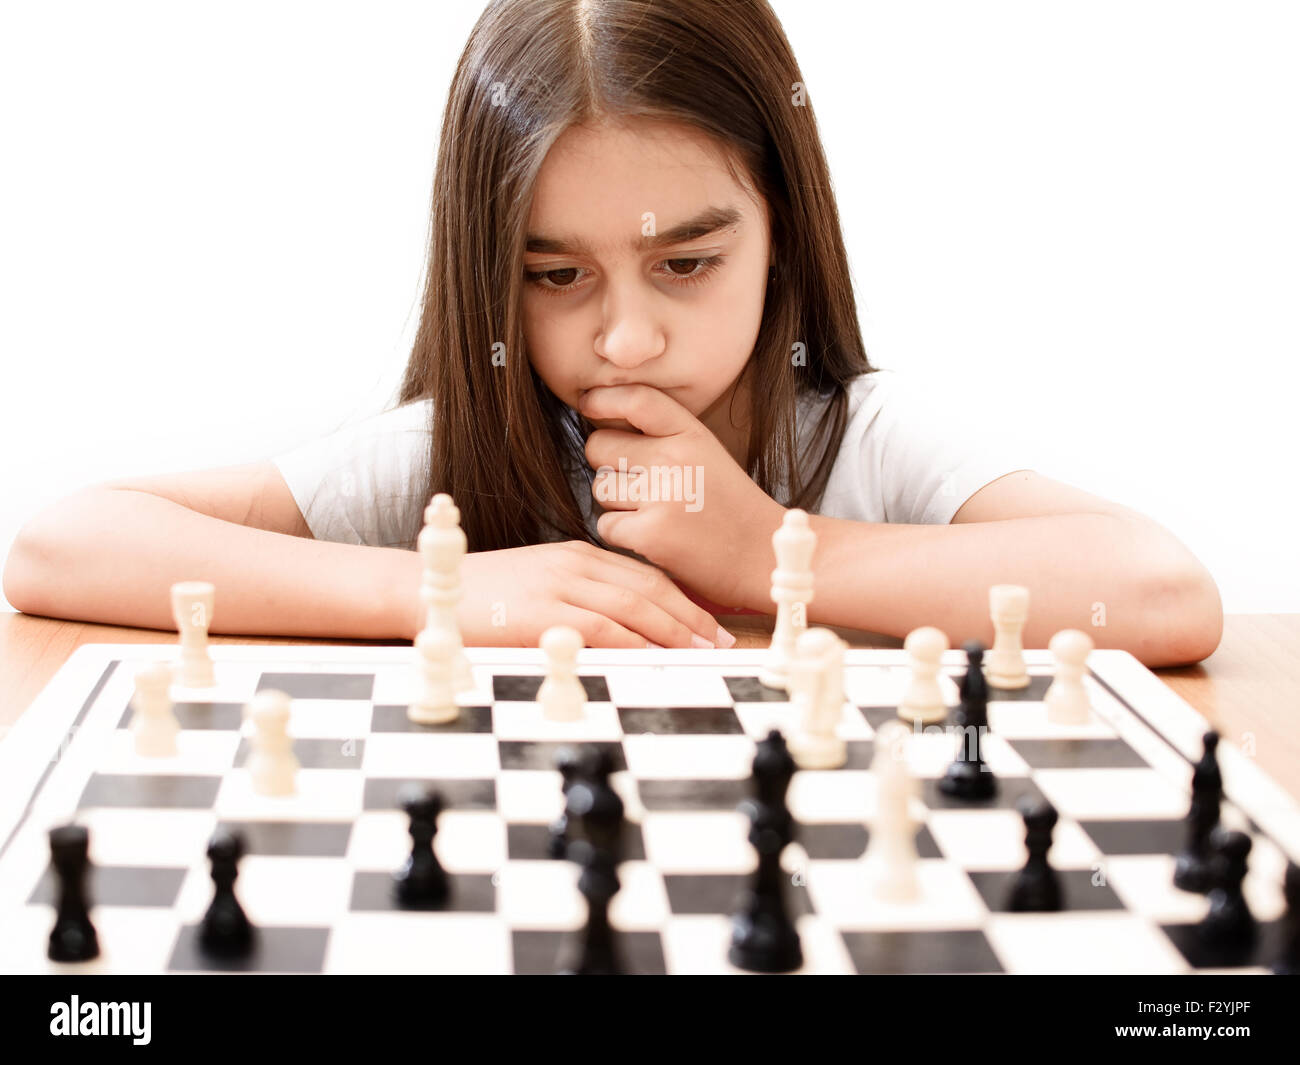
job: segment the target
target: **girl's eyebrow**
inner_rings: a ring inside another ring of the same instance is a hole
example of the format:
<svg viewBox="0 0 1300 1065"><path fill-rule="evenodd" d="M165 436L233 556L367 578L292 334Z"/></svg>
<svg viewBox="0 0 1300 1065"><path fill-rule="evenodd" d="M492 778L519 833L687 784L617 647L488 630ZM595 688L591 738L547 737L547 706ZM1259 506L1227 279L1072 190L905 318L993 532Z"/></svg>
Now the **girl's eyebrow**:
<svg viewBox="0 0 1300 1065"><path fill-rule="evenodd" d="M709 207L693 218L653 236L644 236L627 244L630 250L651 250L681 243L710 235L721 230L739 226L742 216L740 210L734 207ZM569 254L590 253L592 248L586 241L575 237L550 237L530 234L526 238L525 252L548 254Z"/></svg>

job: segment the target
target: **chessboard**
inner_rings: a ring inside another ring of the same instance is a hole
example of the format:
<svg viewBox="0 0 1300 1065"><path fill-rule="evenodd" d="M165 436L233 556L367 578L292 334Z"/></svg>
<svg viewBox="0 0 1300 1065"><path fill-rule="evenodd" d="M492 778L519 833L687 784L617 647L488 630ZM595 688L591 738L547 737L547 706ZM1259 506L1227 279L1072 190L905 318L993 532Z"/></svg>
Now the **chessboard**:
<svg viewBox="0 0 1300 1065"><path fill-rule="evenodd" d="M180 727L176 756L137 756L129 727L135 670L177 654L175 645L89 645L78 648L0 744L0 972L546 973L554 971L562 949L586 919L575 863L548 855L549 825L564 810L556 751L588 743L609 751L628 827L610 918L628 968L639 973L729 973L730 914L757 860L744 814L757 740L794 725L788 694L759 682L765 650L582 650L577 663L588 701L581 721L552 723L536 701L546 662L537 649L466 648L475 680L456 721L435 727L413 724L406 713L417 687L412 647L213 645L216 687L171 690ZM1025 651L1031 684L1017 691L992 689L983 755L1001 785L995 799L975 803L952 800L936 787L959 741L940 725L910 732L906 757L915 776L919 899L881 902L867 888L862 864L875 807L873 736L896 711L909 674L903 650L847 650L840 734L849 748L843 768L796 771L787 794L796 836L780 857L807 973L1116 973L1265 972L1280 946L1285 864L1300 857L1300 806L1235 745L1219 745L1224 792L1221 822L1252 838L1244 894L1261 927L1255 947L1227 952L1208 948L1195 933L1208 899L1172 886L1174 856L1185 840L1192 764L1200 755L1207 723L1126 651L1093 650L1085 677L1095 716L1085 725L1052 724L1042 701L1053 670L1048 651ZM46 959L55 895L48 831L68 822L86 826L90 842L89 891L101 954L93 961L68 965ZM409 823L396 798L411 781L436 789L445 801L434 846L452 887L441 909L406 910L393 900L392 876L410 853ZM258 933L256 951L240 959L205 956L195 931L213 892L206 849L218 828L239 831L247 843L234 889ZM290 729L300 767L292 796L262 797L250 786L245 705L266 688L292 697ZM1049 857L1061 877L1066 903L1059 913L1009 913L1007 887L1025 860L1025 825L1015 806L1025 796L1047 799L1060 812ZM943 654L941 683L952 706L965 657L956 649Z"/></svg>

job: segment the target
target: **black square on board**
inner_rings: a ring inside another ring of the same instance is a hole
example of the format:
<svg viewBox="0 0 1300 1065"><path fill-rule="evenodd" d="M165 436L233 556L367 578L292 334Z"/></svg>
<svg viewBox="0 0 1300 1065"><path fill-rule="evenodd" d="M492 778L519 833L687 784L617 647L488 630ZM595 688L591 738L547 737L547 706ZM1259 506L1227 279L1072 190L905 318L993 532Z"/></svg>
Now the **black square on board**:
<svg viewBox="0 0 1300 1065"><path fill-rule="evenodd" d="M89 779L78 802L78 807L207 809L213 806L223 778L219 776L149 774L145 775L112 774L94 773Z"/></svg>
<svg viewBox="0 0 1300 1065"><path fill-rule="evenodd" d="M256 691L279 690L294 699L341 700L370 700L372 695L375 675L371 673L277 673L265 672L259 678Z"/></svg>
<svg viewBox="0 0 1300 1065"><path fill-rule="evenodd" d="M896 706L861 705L857 707L873 730L877 729L887 721L896 720L902 721L910 726L912 722L906 721L900 717ZM946 717L943 721L934 723L941 726L946 724Z"/></svg>
<svg viewBox="0 0 1300 1065"><path fill-rule="evenodd" d="M1000 973L1004 971L982 930L920 931L896 932L841 932L843 940L858 974Z"/></svg>
<svg viewBox="0 0 1300 1065"><path fill-rule="evenodd" d="M869 843L869 830L865 824L848 822L844 823L801 823L796 826L795 841L803 847L810 860L849 860L863 857ZM918 859L937 859L943 857L928 827L922 824L918 829L915 839Z"/></svg>
<svg viewBox="0 0 1300 1065"><path fill-rule="evenodd" d="M1147 761L1123 739L1114 738L1033 739L1008 739L1006 743L1033 769L1114 768L1149 768Z"/></svg>
<svg viewBox="0 0 1300 1065"><path fill-rule="evenodd" d="M757 676L724 676L723 680L735 702L789 702L790 698L789 694L785 689L770 687L762 683Z"/></svg>
<svg viewBox="0 0 1300 1065"><path fill-rule="evenodd" d="M1104 855L1178 854L1186 840L1187 828L1182 820L1148 820L1080 821L1079 825Z"/></svg>
<svg viewBox="0 0 1300 1065"><path fill-rule="evenodd" d="M1087 911L1124 909L1124 905L1105 879L1091 868L1056 870L1062 893L1062 911ZM967 874L990 912L1001 913L1012 912L1007 904L1018 870L1001 870L987 871L967 870Z"/></svg>
<svg viewBox="0 0 1300 1065"><path fill-rule="evenodd" d="M173 712L182 730L240 731L244 707L242 703L227 702L178 702L173 703ZM133 708L128 704L118 724L118 728L129 728L133 717Z"/></svg>
<svg viewBox="0 0 1300 1065"><path fill-rule="evenodd" d="M490 733L493 729L491 706L461 706L456 720L441 724L421 724L410 720L407 705L377 704L373 708L370 731L378 733L406 732L423 733Z"/></svg>
<svg viewBox="0 0 1300 1065"><path fill-rule="evenodd" d="M267 821L221 821L217 830L240 833L245 843L245 853L267 856L319 857L346 857L353 822Z"/></svg>
<svg viewBox="0 0 1300 1065"><path fill-rule="evenodd" d="M512 931L513 971L518 974L535 975L553 974L570 956L576 932L516 929ZM636 975L665 975L667 971L660 934L654 931L635 931L615 930L614 935L617 950L625 972Z"/></svg>
<svg viewBox="0 0 1300 1065"><path fill-rule="evenodd" d="M88 896L93 906L169 907L175 903L188 872L187 868L106 866L91 864L88 875ZM57 905L57 888L53 871L48 865L27 902Z"/></svg>
<svg viewBox="0 0 1300 1065"><path fill-rule="evenodd" d="M670 735L699 734L703 735L742 734L744 730L733 708L727 707L648 707L616 708L623 732L628 735L645 734Z"/></svg>
<svg viewBox="0 0 1300 1065"><path fill-rule="evenodd" d="M322 971L329 929L321 927L290 927L271 926L255 928L253 948L247 956L235 958L218 957L203 950L199 943L199 924L182 926L167 968L170 972L187 971L318 973Z"/></svg>
<svg viewBox="0 0 1300 1065"><path fill-rule="evenodd" d="M685 810L719 810L734 811L741 801L752 795L752 783L747 779L637 779L637 791L644 809L652 811Z"/></svg>
<svg viewBox="0 0 1300 1065"><path fill-rule="evenodd" d="M1029 675L1029 685L1020 689L1001 689L988 684L989 701L1016 701L1041 702L1054 678L1049 675ZM965 673L965 668L952 668L944 670L960 687L960 682Z"/></svg>
<svg viewBox="0 0 1300 1065"><path fill-rule="evenodd" d="M445 810L494 810L496 806L495 779L453 778L368 778L365 782L363 792L363 810L398 810L398 797L404 785L417 784L441 794Z"/></svg>
<svg viewBox="0 0 1300 1065"><path fill-rule="evenodd" d="M446 903L436 906L405 906L398 902L393 893L394 881L391 873L372 871L359 871L354 874L348 910L356 912L429 910L439 912L465 912L492 913L496 907L496 891L490 874L447 873L449 891Z"/></svg>
<svg viewBox="0 0 1300 1065"><path fill-rule="evenodd" d="M1283 947L1283 927L1280 921L1259 922L1254 940L1242 946L1225 946L1206 939L1197 924L1175 924L1161 925L1162 929L1192 967L1198 969L1220 969L1244 967L1269 967L1277 960Z"/></svg>
<svg viewBox="0 0 1300 1065"><path fill-rule="evenodd" d="M544 676L540 675L493 675L493 700L498 701L514 701L531 702L536 701ZM595 702L609 702L610 698L605 675L589 675L579 674L578 678L585 691L588 701Z"/></svg>
<svg viewBox="0 0 1300 1065"><path fill-rule="evenodd" d="M750 874L663 874L663 880L672 914L712 914L731 915L738 907L742 896L751 881ZM793 874L787 874L785 885L785 898L791 918L814 912L806 887L802 883L796 886Z"/></svg>
<svg viewBox="0 0 1300 1065"><path fill-rule="evenodd" d="M507 855L509 860L550 860L550 826L546 824L524 823L508 823L507 828ZM624 822L621 842L620 861L642 861L646 859L643 835L639 823L628 820Z"/></svg>

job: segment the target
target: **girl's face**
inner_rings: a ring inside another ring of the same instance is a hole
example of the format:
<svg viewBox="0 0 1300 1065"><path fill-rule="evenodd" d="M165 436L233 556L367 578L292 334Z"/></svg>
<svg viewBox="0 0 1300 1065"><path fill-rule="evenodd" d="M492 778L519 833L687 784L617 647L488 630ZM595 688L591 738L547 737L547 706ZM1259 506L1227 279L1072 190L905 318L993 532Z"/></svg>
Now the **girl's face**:
<svg viewBox="0 0 1300 1065"><path fill-rule="evenodd" d="M642 120L632 124L572 127L559 138L542 165L531 209L524 261L523 320L531 365L558 399L575 408L583 391L601 385L643 383L665 392L703 422L743 465L745 426L731 425L727 406L757 339L770 263L767 207L733 180L710 139L688 127ZM738 396L734 416L745 420L748 396ZM602 428L631 428L620 420L594 422Z"/></svg>

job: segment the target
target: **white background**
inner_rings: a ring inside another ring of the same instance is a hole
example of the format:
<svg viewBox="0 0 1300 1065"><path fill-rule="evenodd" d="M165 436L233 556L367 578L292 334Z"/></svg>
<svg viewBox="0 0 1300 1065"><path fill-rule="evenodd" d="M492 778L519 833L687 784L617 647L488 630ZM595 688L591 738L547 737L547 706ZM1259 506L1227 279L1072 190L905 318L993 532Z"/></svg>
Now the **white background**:
<svg viewBox="0 0 1300 1065"><path fill-rule="evenodd" d="M831 164L871 361L926 380L945 403L977 403L992 433L1022 444L1038 470L1143 511L1174 531L1215 573L1228 612L1300 611L1296 493L1300 267L1300 5L1281 2L1064 2L773 0L800 61ZM0 551L32 512L81 485L111 477L251 462L385 408L394 396L416 327L436 139L453 67L482 3L53 2L0 3L0 410Z"/></svg>

